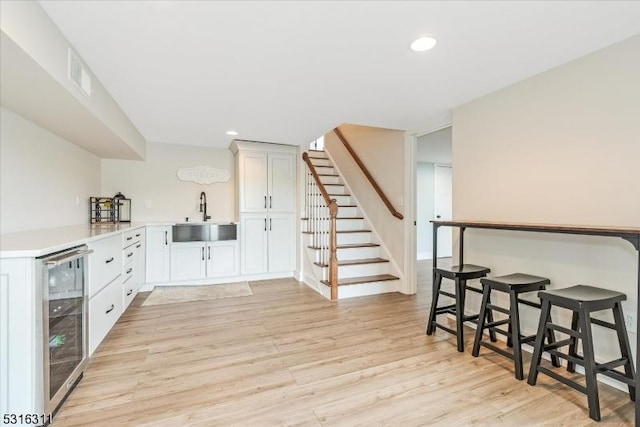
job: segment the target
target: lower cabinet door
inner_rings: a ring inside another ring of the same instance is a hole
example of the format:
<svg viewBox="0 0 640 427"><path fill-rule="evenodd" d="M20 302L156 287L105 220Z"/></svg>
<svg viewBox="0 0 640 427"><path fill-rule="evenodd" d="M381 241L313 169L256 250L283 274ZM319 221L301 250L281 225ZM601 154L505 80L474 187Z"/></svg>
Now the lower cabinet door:
<svg viewBox="0 0 640 427"><path fill-rule="evenodd" d="M123 311L122 284L122 278L119 276L89 300L88 314L89 334L89 356L93 353L119 318Z"/></svg>
<svg viewBox="0 0 640 427"><path fill-rule="evenodd" d="M227 241L229 242L220 241L207 244L207 277L211 278L216 277L230 277L238 274L238 259L237 255L238 249L238 245L237 241Z"/></svg>
<svg viewBox="0 0 640 427"><path fill-rule="evenodd" d="M295 227L293 215L289 214L270 214L268 222L268 271L273 273L280 272L289 272L294 270L295 242Z"/></svg>
<svg viewBox="0 0 640 427"><path fill-rule="evenodd" d="M186 242L184 243L173 243L171 247L171 281L197 280L206 278L206 242Z"/></svg>
<svg viewBox="0 0 640 427"><path fill-rule="evenodd" d="M267 272L268 265L267 262L267 219L265 214L241 214L241 229L240 227L242 255L241 256L241 273L246 275L253 274L258 274Z"/></svg>

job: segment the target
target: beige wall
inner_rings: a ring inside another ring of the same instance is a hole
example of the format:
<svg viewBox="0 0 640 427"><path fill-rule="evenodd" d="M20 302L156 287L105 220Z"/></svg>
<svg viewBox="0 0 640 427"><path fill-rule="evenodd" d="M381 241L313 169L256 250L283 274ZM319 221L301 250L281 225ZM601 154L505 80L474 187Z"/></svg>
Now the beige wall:
<svg viewBox="0 0 640 427"><path fill-rule="evenodd" d="M640 35L471 102L453 111L453 213L455 219L623 226L640 226L640 54ZM552 287L558 288L576 284L587 284L615 289L627 293L629 300L624 306L626 310L635 314L637 297L638 254L629 243L618 238L610 238L511 232L468 230L465 241L466 261L490 266L494 275L519 271L548 276L552 281ZM596 339L604 353L616 341L600 336L599 331ZM532 312L525 320L530 326L535 324Z"/></svg>
<svg viewBox="0 0 640 427"><path fill-rule="evenodd" d="M100 160L94 155L61 138L12 112L3 108L0 111L0 233L6 233L88 223L88 198L100 192ZM75 204L78 197L79 205Z"/></svg>
<svg viewBox="0 0 640 427"><path fill-rule="evenodd" d="M206 192L208 209L213 221L234 221L234 166L232 152L227 149L218 149L174 144L148 143L146 161L102 159L102 195L111 196L120 191L132 200L132 217L134 221L184 221L185 217L189 217L191 221L202 220L202 214L198 212L199 197L201 190ZM215 168L229 170L231 177L228 182L203 185L178 180L176 173L179 168L199 166L197 165L209 165ZM150 200L150 208L145 205L145 200Z"/></svg>
<svg viewBox="0 0 640 427"><path fill-rule="evenodd" d="M398 212L404 214L403 200L404 188L404 133L400 131L345 124L340 126L341 131L389 199ZM394 262L402 270L404 263L404 223L391 214L351 156L332 131L325 135L325 148L332 158L355 198L381 239L383 245L387 247Z"/></svg>

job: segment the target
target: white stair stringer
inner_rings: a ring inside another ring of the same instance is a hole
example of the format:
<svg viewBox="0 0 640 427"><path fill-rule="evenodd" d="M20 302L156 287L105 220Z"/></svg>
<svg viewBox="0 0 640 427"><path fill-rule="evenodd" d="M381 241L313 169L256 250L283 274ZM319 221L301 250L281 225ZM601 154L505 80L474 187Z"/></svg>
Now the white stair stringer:
<svg viewBox="0 0 640 427"><path fill-rule="evenodd" d="M338 294L339 299L398 291L400 271L390 259L388 251L380 244L376 232L370 228L370 223L361 211L331 160L325 152L309 151L309 157L331 198L336 200L339 207L337 221L337 239L338 277L339 281ZM304 231L307 227L307 218L302 218L301 230L303 230L302 240L304 249L303 282L327 298L330 298L331 289L328 285L329 268L327 259L321 259L321 250L313 246L313 235ZM326 239L329 230L321 229Z"/></svg>

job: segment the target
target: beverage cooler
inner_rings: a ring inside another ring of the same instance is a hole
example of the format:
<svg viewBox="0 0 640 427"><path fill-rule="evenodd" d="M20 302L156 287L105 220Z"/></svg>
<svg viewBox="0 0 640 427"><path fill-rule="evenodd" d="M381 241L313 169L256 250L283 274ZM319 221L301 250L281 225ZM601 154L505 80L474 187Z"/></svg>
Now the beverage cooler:
<svg viewBox="0 0 640 427"><path fill-rule="evenodd" d="M43 276L43 365L44 408L47 413L53 413L82 376L87 356L87 323L86 272L86 257L91 252L85 245L49 255L38 259Z"/></svg>

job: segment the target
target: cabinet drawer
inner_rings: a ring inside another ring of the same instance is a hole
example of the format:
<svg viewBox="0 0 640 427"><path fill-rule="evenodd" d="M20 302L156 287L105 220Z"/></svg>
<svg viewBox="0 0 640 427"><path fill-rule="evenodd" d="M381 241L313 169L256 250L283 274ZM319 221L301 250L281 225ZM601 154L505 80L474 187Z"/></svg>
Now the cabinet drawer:
<svg viewBox="0 0 640 427"><path fill-rule="evenodd" d="M134 243L139 242L144 239L144 228L138 228L138 229L127 231L122 233L122 248L126 248Z"/></svg>
<svg viewBox="0 0 640 427"><path fill-rule="evenodd" d="M123 311L126 310L137 294L138 288L133 272L131 274L125 277L123 283L122 293L123 305Z"/></svg>
<svg viewBox="0 0 640 427"><path fill-rule="evenodd" d="M94 251L89 257L88 268L89 280L89 296L90 298L118 276L121 272L123 263L122 262L121 236L118 235L92 242L87 246Z"/></svg>
<svg viewBox="0 0 640 427"><path fill-rule="evenodd" d="M122 250L122 257L123 263L125 267L125 271L127 265L130 264L136 260L137 256L137 250L135 245L133 245L129 247Z"/></svg>
<svg viewBox="0 0 640 427"><path fill-rule="evenodd" d="M88 314L89 322L89 353L92 354L119 318L123 310L122 287L122 282L119 277L110 283L95 296L89 300Z"/></svg>

